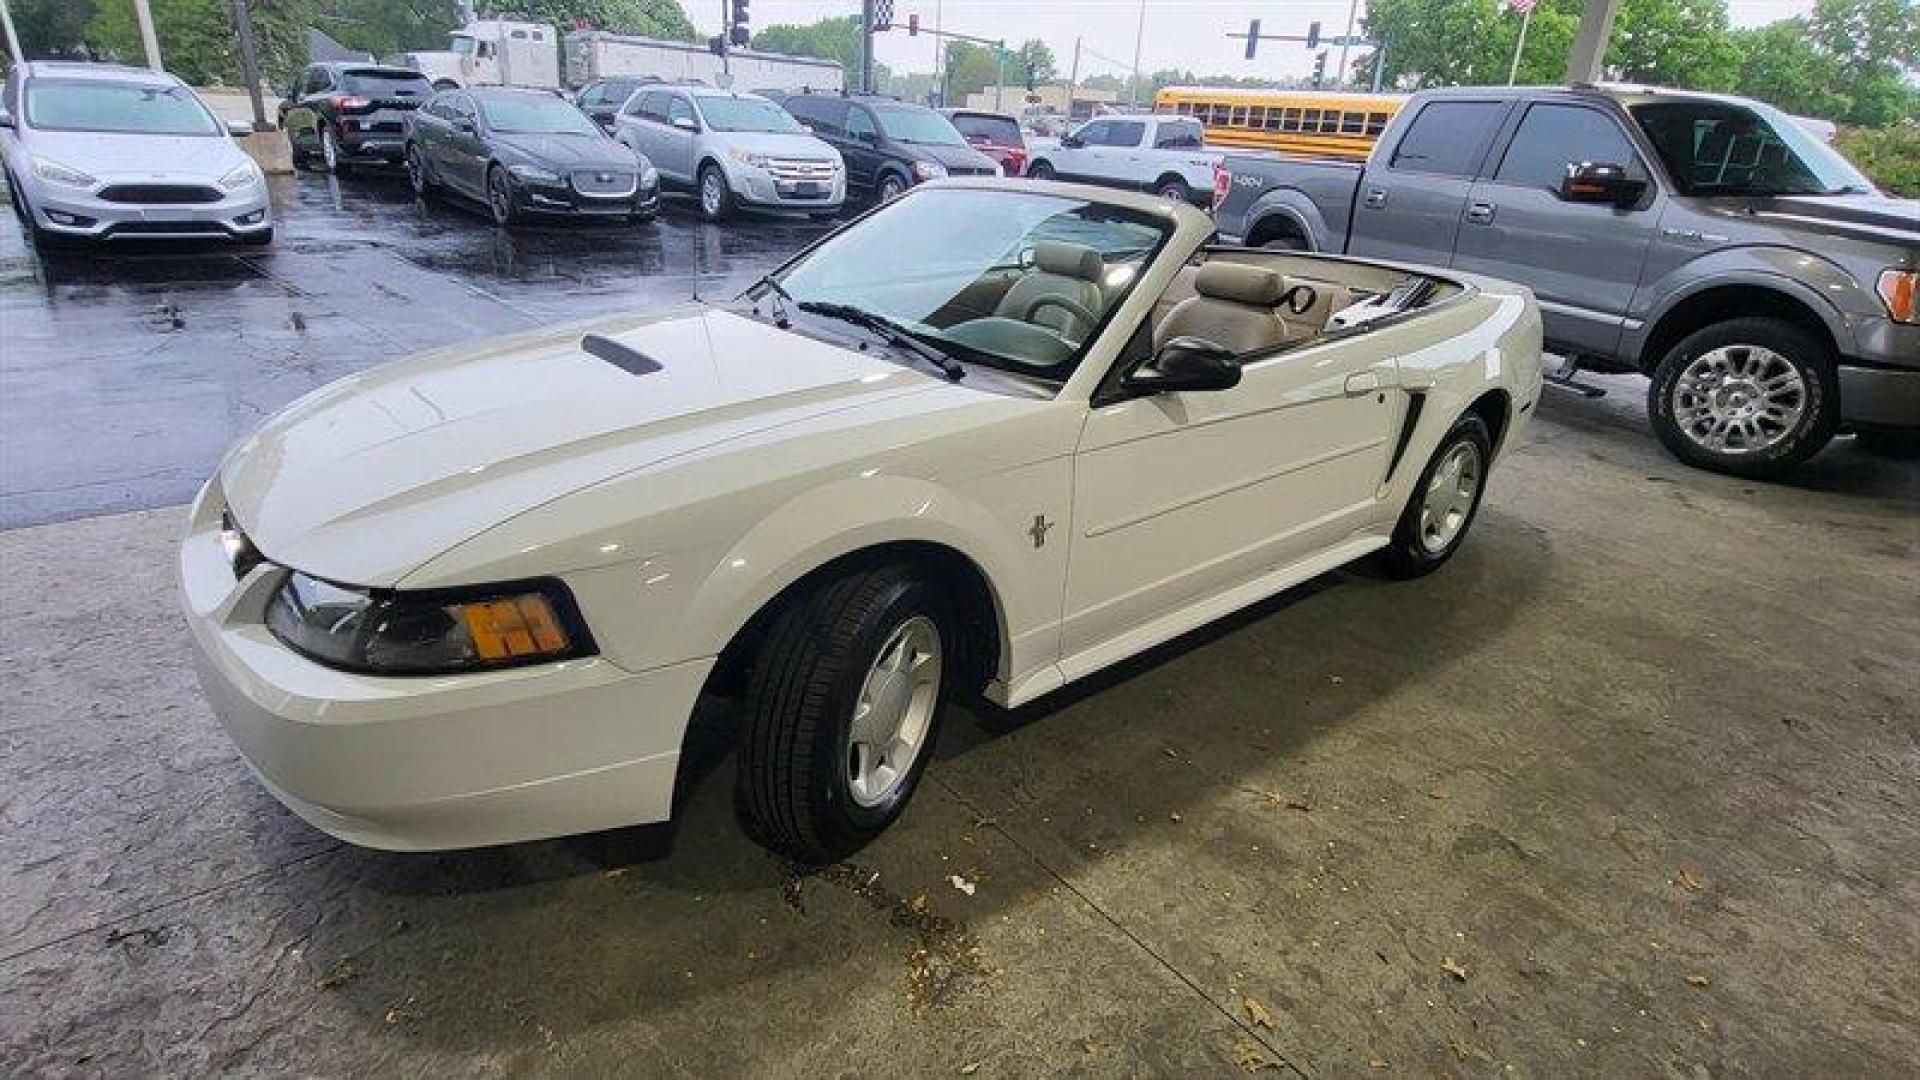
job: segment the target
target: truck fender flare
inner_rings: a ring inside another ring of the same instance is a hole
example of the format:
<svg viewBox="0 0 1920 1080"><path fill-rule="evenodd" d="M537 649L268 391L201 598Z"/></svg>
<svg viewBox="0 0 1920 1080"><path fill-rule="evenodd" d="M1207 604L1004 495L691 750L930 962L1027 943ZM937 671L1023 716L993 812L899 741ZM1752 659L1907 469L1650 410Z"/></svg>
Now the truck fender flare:
<svg viewBox="0 0 1920 1080"><path fill-rule="evenodd" d="M1627 322L1622 352L1638 357L1655 337L1663 321L1678 308L1707 291L1733 286L1763 289L1793 298L1818 318L1842 356L1852 351L1854 339L1846 312L1874 313L1879 301L1842 268L1820 257L1808 258L1807 252L1775 247L1743 247L1714 252L1675 268L1666 278L1644 287L1654 303L1637 322ZM1670 286L1672 291L1662 293L1662 287L1682 278L1684 283Z"/></svg>
<svg viewBox="0 0 1920 1080"><path fill-rule="evenodd" d="M1257 233L1261 225L1279 219L1289 221L1306 239L1311 251L1326 251L1332 249L1332 232L1318 208L1309 197L1295 189L1283 188L1264 193L1249 207L1244 237L1250 238Z"/></svg>

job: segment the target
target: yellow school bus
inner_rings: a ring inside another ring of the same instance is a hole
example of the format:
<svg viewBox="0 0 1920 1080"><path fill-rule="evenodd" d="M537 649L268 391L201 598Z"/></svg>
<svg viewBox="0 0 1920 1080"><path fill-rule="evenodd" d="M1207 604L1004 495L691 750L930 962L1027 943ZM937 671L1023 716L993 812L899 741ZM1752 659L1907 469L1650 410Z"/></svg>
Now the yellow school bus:
<svg viewBox="0 0 1920 1080"><path fill-rule="evenodd" d="M1309 156L1355 160L1364 159L1391 118L1405 102L1406 96L1307 90L1246 89L1197 87L1166 87L1155 95L1155 111L1195 116L1202 121L1208 146L1273 150Z"/></svg>

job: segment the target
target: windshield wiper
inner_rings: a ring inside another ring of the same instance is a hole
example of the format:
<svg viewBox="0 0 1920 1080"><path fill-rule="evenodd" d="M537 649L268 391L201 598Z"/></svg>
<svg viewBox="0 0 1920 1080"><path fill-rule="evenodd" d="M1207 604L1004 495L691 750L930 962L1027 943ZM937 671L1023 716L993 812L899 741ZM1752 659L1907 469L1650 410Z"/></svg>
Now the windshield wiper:
<svg viewBox="0 0 1920 1080"><path fill-rule="evenodd" d="M946 352L919 339L886 317L848 304L822 301L803 301L796 304L802 311L859 325L881 337L887 344L911 352L935 366L951 381L957 381L965 376L965 370L958 360Z"/></svg>
<svg viewBox="0 0 1920 1080"><path fill-rule="evenodd" d="M785 305L794 301L791 295L770 272L762 276L750 288L765 288L775 299L770 306L776 326L785 330L791 322Z"/></svg>

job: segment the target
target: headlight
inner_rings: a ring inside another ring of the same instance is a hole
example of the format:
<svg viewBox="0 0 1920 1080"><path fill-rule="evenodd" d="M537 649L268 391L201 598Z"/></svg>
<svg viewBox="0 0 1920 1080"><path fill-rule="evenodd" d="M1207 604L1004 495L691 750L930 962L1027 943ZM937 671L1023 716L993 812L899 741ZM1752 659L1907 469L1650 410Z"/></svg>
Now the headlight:
<svg viewBox="0 0 1920 1080"><path fill-rule="evenodd" d="M262 180L263 176L258 166L253 161L248 161L230 171L219 180L220 188L231 191L250 186Z"/></svg>
<svg viewBox="0 0 1920 1080"><path fill-rule="evenodd" d="M736 161L758 169L765 169L769 163L768 157L764 154L752 152L736 147L729 150L729 156Z"/></svg>
<svg viewBox="0 0 1920 1080"><path fill-rule="evenodd" d="M640 187L649 190L659 187L659 174L656 168L649 165L645 167L640 176Z"/></svg>
<svg viewBox="0 0 1920 1080"><path fill-rule="evenodd" d="M550 184L561 184L561 178L557 173L537 166L526 164L515 164L508 167L511 174L522 180L535 183Z"/></svg>
<svg viewBox="0 0 1920 1080"><path fill-rule="evenodd" d="M559 660L591 653L593 647L568 593L557 583L414 593L346 588L294 572L274 595L266 612L266 625L275 636L295 651L327 666L375 674L418 675L484 670Z"/></svg>
<svg viewBox="0 0 1920 1080"><path fill-rule="evenodd" d="M912 164L915 176L922 180L934 179L948 175L948 171L945 166L937 162L923 161L917 161Z"/></svg>
<svg viewBox="0 0 1920 1080"><path fill-rule="evenodd" d="M1888 269L1879 274L1877 289L1879 295L1894 320L1902 323L1920 324L1920 271Z"/></svg>
<svg viewBox="0 0 1920 1080"><path fill-rule="evenodd" d="M51 182L76 187L89 187L95 183L95 178L81 171L44 158L37 157L33 158L33 171L38 178Z"/></svg>

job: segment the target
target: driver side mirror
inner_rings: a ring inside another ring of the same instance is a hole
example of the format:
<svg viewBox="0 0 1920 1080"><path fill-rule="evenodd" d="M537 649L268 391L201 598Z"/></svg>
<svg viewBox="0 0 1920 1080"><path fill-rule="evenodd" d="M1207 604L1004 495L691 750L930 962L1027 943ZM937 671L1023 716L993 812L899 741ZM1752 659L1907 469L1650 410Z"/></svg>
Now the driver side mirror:
<svg viewBox="0 0 1920 1080"><path fill-rule="evenodd" d="M226 125L229 135L235 137L242 137L254 134L255 130L252 122L242 121L228 121Z"/></svg>
<svg viewBox="0 0 1920 1080"><path fill-rule="evenodd" d="M695 132L699 129L697 123L690 117L681 116L672 118L670 122L672 126L680 130L691 132Z"/></svg>
<svg viewBox="0 0 1920 1080"><path fill-rule="evenodd" d="M1070 149L1076 149L1083 148L1086 144L1083 138L1076 134L1067 134L1061 138L1061 146Z"/></svg>
<svg viewBox="0 0 1920 1080"><path fill-rule="evenodd" d="M1241 368L1236 355L1224 347L1203 338L1184 336L1169 341L1156 352L1150 361L1125 377L1121 386L1128 390L1152 393L1224 390L1236 386L1241 378Z"/></svg>
<svg viewBox="0 0 1920 1080"><path fill-rule="evenodd" d="M1569 164L1556 194L1564 201L1577 203L1608 204L1622 208L1628 207L1639 201L1647 186L1646 181L1632 177L1623 164L1582 162Z"/></svg>

